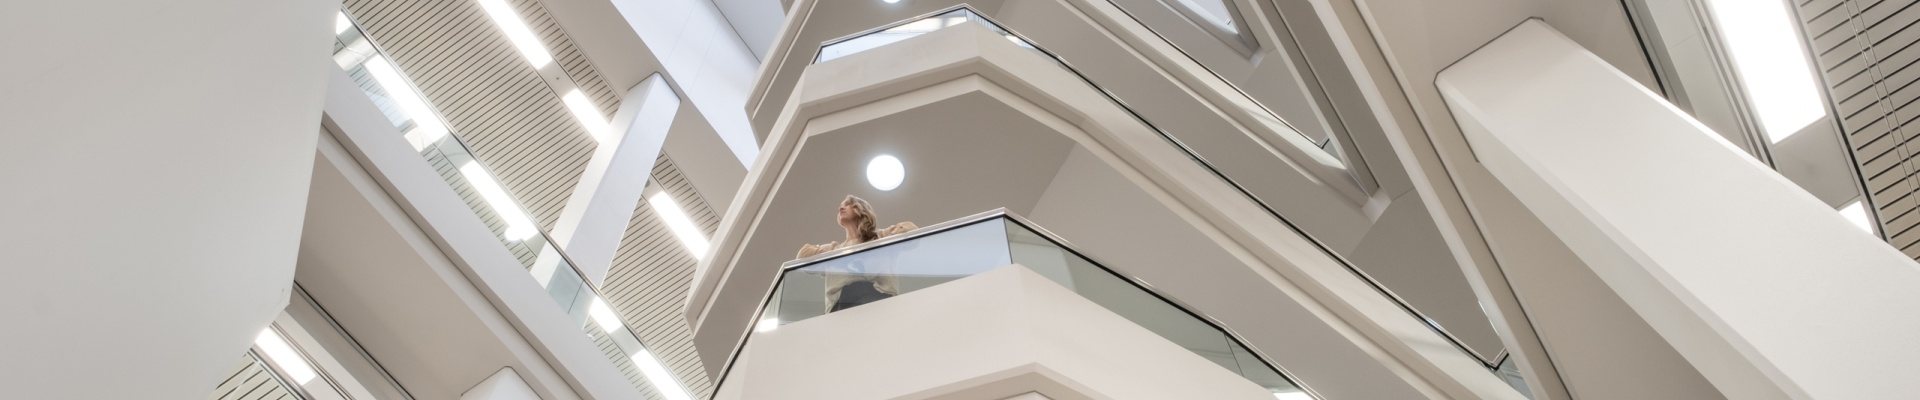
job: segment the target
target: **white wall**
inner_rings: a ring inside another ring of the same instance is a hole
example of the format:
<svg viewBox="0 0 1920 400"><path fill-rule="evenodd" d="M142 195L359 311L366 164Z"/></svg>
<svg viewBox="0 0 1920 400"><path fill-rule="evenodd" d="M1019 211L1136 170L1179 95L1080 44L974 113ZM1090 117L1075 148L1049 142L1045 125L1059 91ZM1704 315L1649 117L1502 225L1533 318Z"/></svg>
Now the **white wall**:
<svg viewBox="0 0 1920 400"><path fill-rule="evenodd" d="M9 256L0 279L1 360L0 383L9 398L203 398L286 302L301 226L327 68L328 39L337 0L152 2L119 0L90 2L10 2L0 17L0 51L10 56L0 72L0 185L7 194L0 201L0 240Z"/></svg>
<svg viewBox="0 0 1920 400"><path fill-rule="evenodd" d="M1869 234L1863 233L1820 201L1544 23L1530 20L1441 73L1436 82L1485 167L1668 342L1728 398L1908 398L1917 387L1905 376L1920 353L1920 323L1904 316L1920 314L1920 265Z"/></svg>

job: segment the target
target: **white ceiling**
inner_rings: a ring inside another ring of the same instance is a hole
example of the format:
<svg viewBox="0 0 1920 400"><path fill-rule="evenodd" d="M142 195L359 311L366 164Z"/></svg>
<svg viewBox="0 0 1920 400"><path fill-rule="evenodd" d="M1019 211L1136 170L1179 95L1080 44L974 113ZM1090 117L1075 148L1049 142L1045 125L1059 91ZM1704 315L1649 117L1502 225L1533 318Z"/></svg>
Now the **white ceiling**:
<svg viewBox="0 0 1920 400"><path fill-rule="evenodd" d="M797 151L799 155L769 200L770 207L747 241L739 266L766 266L769 271L791 258L802 244L834 242L845 236L833 219L840 199L852 193L872 202L883 226L906 220L924 226L1003 207L1019 213L1029 212L1046 192L1074 142L987 95L975 92L805 138ZM893 154L905 164L906 179L899 188L885 192L872 188L863 175L868 161L879 154Z"/></svg>

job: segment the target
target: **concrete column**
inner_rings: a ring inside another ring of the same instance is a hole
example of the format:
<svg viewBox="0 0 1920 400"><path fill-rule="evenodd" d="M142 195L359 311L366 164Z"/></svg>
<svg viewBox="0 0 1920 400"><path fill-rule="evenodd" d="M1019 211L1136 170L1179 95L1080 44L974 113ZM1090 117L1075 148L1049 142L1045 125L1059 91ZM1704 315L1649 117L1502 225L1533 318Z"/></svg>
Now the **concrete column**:
<svg viewBox="0 0 1920 400"><path fill-rule="evenodd" d="M680 105L680 100L661 75L656 73L629 90L615 116L613 131L619 134L597 147L553 229L555 244L564 250L587 279L598 285L603 281L649 179ZM544 266L557 262L556 255L543 252L539 265Z"/></svg>

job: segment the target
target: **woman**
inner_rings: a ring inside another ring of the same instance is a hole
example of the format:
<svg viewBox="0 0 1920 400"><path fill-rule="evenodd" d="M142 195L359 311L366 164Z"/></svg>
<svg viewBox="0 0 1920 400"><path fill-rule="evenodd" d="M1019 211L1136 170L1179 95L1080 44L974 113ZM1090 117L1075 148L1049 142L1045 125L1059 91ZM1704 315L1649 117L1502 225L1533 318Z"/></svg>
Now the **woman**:
<svg viewBox="0 0 1920 400"><path fill-rule="evenodd" d="M829 313L899 295L897 280L889 273L878 268L869 268L857 263L849 263L846 267L822 271L826 284L826 303ZM846 234L842 241L816 245L812 244L803 245L795 258L804 258L831 251L845 248L912 230L918 228L912 222L903 222L881 229L877 229L877 218L868 201L849 195L839 205L837 221Z"/></svg>

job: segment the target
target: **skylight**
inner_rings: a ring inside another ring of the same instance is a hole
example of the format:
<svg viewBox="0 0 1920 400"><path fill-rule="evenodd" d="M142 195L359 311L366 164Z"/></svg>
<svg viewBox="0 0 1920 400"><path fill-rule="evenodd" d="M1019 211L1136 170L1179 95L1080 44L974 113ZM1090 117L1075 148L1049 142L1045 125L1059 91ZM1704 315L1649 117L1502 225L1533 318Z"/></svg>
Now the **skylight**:
<svg viewBox="0 0 1920 400"><path fill-rule="evenodd" d="M1869 215L1862 202L1858 201L1854 201L1838 211L1843 217L1864 231L1870 234L1875 234L1874 224Z"/></svg>
<svg viewBox="0 0 1920 400"><path fill-rule="evenodd" d="M1786 3L1779 0L1708 0L1710 8L1763 131L1771 143L1777 143L1825 116L1825 110L1815 78L1795 29Z"/></svg>

